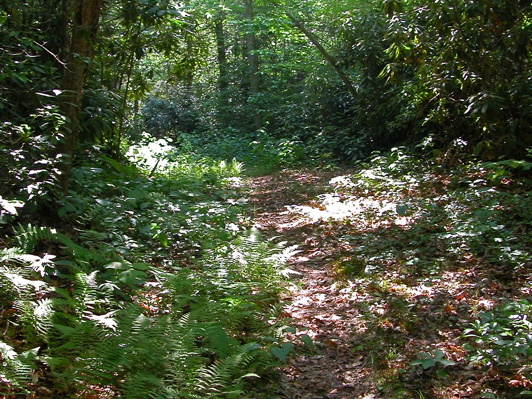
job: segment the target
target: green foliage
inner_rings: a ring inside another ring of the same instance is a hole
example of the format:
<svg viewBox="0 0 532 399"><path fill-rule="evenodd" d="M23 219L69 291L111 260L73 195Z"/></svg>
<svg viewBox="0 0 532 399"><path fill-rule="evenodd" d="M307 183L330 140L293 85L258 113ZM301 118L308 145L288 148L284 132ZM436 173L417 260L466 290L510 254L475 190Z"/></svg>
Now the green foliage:
<svg viewBox="0 0 532 399"><path fill-rule="evenodd" d="M0 129L0 154L3 160L0 165L0 169L3 173L1 180L3 185L0 190L7 199L24 201L26 209L33 210L51 206L51 202L57 197L58 190L57 186L60 166L62 161L60 157L54 157L54 150L63 136L62 130L65 120L54 105L38 109L26 119L26 123L17 125L9 122L4 123Z"/></svg>
<svg viewBox="0 0 532 399"><path fill-rule="evenodd" d="M32 5L16 1L11 4L4 6L0 13L0 48L2 52L2 72L0 76L0 118L1 122L25 123L28 116L38 108L43 108L50 104L49 100L57 95L52 91L57 88L60 77L57 66L49 53L57 52L57 44L58 38L51 43L47 42L49 38L47 29L57 29L60 15L58 11L44 6L38 2Z"/></svg>
<svg viewBox="0 0 532 399"><path fill-rule="evenodd" d="M192 133L201 131L199 118L197 110L191 109L191 107L197 106L196 99L184 96L176 92L167 94L172 98L167 100L162 98L149 97L144 101L142 110L143 124L145 131L155 138L170 138L174 139L178 137L180 133Z"/></svg>
<svg viewBox="0 0 532 399"><path fill-rule="evenodd" d="M530 144L524 132L530 129L530 25L527 19L531 11L529 3L517 1L463 1L446 0L428 3L421 1L409 3L408 6L389 13L387 39L390 44L386 51L390 59L382 75L399 87L402 94L410 103L400 112L404 117L422 119L425 127L434 130L438 141L447 145L457 138L464 138L469 144L469 150L493 159L501 153L523 155L523 146Z"/></svg>
<svg viewBox="0 0 532 399"><path fill-rule="evenodd" d="M11 347L4 342L0 341L0 354L2 357L2 370L0 373L0 378L2 379L2 383L8 383L12 385L12 391L20 390L25 393L24 387L31 382L31 374L35 367L35 360L36 350L31 350L22 353L18 353Z"/></svg>
<svg viewBox="0 0 532 399"><path fill-rule="evenodd" d="M348 216L353 224L363 223L394 226L396 240L388 240L383 247L378 238L387 233L383 227L365 235L349 237L349 241L353 243L353 259L358 259L365 265L362 269L370 275L381 270L387 258L395 258L411 273L432 274L442 265L440 260L456 257L460 258L466 253L484 259L501 278L509 278L518 273L526 262L530 241L527 235L522 235L520 231L527 231L531 223L530 196L524 180L522 189L507 191L504 184L520 185L520 170L507 167L503 164L487 164L473 161L453 170L450 180L441 191L424 191L428 186L442 187L440 165L429 160L423 160L401 148L397 148L386 154L375 154L355 176L339 178L333 182L340 193L347 192L350 196L346 205L351 212ZM513 165L527 165L526 161L507 161ZM360 271L355 262L346 268ZM413 198L411 194L412 189L422 193ZM427 251L418 250L420 246L426 247ZM402 223L409 227L402 227Z"/></svg>
<svg viewBox="0 0 532 399"><path fill-rule="evenodd" d="M347 192L357 214L346 224L366 222L377 227L369 234L344 238L353 247L345 269L372 276L392 259L402 266L405 275L430 276L452 259L462 266L473 257L489 265L496 280L515 278L528 263L532 202L523 178L532 166L529 159L511 159L529 147L531 126L530 51L530 6L526 1L492 0L384 1L327 2L281 2L304 20L355 86L359 95L351 96L302 35L295 31L281 8L257 1L254 18L243 18L243 5L237 2L189 1L185 5L149 0L105 2L93 62L88 67L81 114L80 146L76 151L68 192L57 190L63 159L56 154L61 143L71 133L59 107L68 25L59 1L12 1L2 4L0 14L0 230L0 327L2 331L0 384L6 395L35 390L36 385L54 385L57 396L74 395L73 391L107 390L126 397L243 397L246 383L286 357L292 349L274 329L275 300L287 272L282 263L295 249L278 248L245 229L240 173L260 174L317 160L360 160L377 148L391 152L374 154L361 173L336 181L339 192ZM138 146L128 161L118 159L126 138L138 142L167 138L181 148L146 156ZM432 135L417 149L439 160L419 159L397 145L426 137ZM251 90L250 59L258 57L259 91ZM410 191L439 180L440 189L412 199ZM485 319L477 327L489 336L500 328ZM383 226L390 226L397 234L382 245ZM480 163L461 156L472 152L492 161ZM457 165L448 179L443 179L441 166ZM437 352L421 366L443 361ZM519 328L506 321L503 330ZM510 354L519 349L505 342ZM503 350L493 362L506 359ZM505 190L510 185L521 185L519 190Z"/></svg>
<svg viewBox="0 0 532 399"><path fill-rule="evenodd" d="M204 136L181 134L178 140L179 145L189 153L193 153L197 156L236 162L241 164L246 174L251 175L264 175L284 167L292 167L303 164L309 164L313 162L310 155L303 142L297 138L276 138L264 131L259 131L252 134L244 135L230 130L226 132L220 132L212 136Z"/></svg>
<svg viewBox="0 0 532 399"><path fill-rule="evenodd" d="M523 365L530 367L531 365L529 361L532 355L532 323L530 319L532 315L532 305L526 300L503 304L489 311L479 313L476 320L464 332L464 338L472 343L467 346L471 353L469 359L473 362L504 369L508 367L516 368Z"/></svg>
<svg viewBox="0 0 532 399"><path fill-rule="evenodd" d="M199 377L194 390L201 397L208 397L215 398L219 397L230 398L238 397L244 394L243 387L243 382L247 379L260 378L256 373L248 373L241 376L241 369L249 367L256 357L254 353L259 347L256 344L252 343L243 346L233 354L222 359L210 366L200 370Z"/></svg>
<svg viewBox="0 0 532 399"><path fill-rule="evenodd" d="M451 366L456 364L456 362L446 359L445 354L440 350L436 350L431 354L424 353L418 355L418 359L414 360L409 364L414 366L419 365L425 370L436 367L436 366L441 365L442 367Z"/></svg>
<svg viewBox="0 0 532 399"><path fill-rule="evenodd" d="M129 398L164 397L190 398L209 397L242 397L249 388L249 384L271 370L279 361L269 349L282 343L282 335L276 334L278 309L274 306L284 280L284 261L293 249L274 248L255 233L241 234L242 210L237 203L240 195L234 183L238 176L238 165L169 154L165 174L159 171L152 177L145 177L140 170L120 164L108 158L105 164L93 165L98 158L94 154L74 168L70 191L62 202L62 218L71 222L73 229L68 235L51 228L32 225L12 227L9 243L0 253L0 326L5 333L0 343L2 370L1 395L32 393L41 386L59 397L103 390ZM3 200L3 209L12 214L14 203Z"/></svg>
<svg viewBox="0 0 532 399"><path fill-rule="evenodd" d="M193 10L206 9L207 15L222 24L222 37L212 38L226 52L217 69L204 69L193 91L190 85L159 87L166 104L178 104L176 98L191 99L193 105L186 105L205 121L198 130L186 128L187 133L204 135L206 130L223 133L214 142L228 141L227 147L233 148L234 141L226 139L225 130L234 130L241 137L251 133L252 115L259 115L265 131L273 137L303 144L307 153L312 152L344 160L362 159L375 149L386 149L407 142L417 142L430 133L437 147L447 149L459 138L466 143L461 152L475 153L493 159L500 153L524 155L519 142L527 143L530 120L530 61L529 22L530 6L522 2L500 2L488 0L478 2L446 0L429 4L425 1L410 2L406 5L396 1L384 2L368 1L351 4L324 5L319 0L291 6L298 15L305 15L303 22L313 30L321 30L320 41L335 57L338 64L357 88L357 96L350 95L335 75L316 57L316 53L301 36L286 28L287 21L282 11L259 5L251 26L261 45L255 51L262 61L259 70L261 78L260 93L249 95L245 59L238 51L230 52L228 42L242 42L250 27L236 17L243 10L235 4L218 10L218 4L192 6ZM173 133L188 115L188 110L179 106L179 112L163 112L166 106L160 106L151 113L160 116L155 123L163 123ZM270 148L259 145L261 153L271 154ZM220 56L211 44L212 57ZM202 20L199 13L194 15L196 23Z"/></svg>
<svg viewBox="0 0 532 399"><path fill-rule="evenodd" d="M439 157L426 157L432 147L428 144L420 153L400 147L374 155L357 166L354 174L333 178L334 193L322 195L312 211L322 219L325 232L335 231L335 241L346 245L329 266L345 279L343 291L356 299L365 326L357 331L357 342L366 342L359 347L369 350L363 355L376 360L372 370L383 369L381 377L392 385L380 393L392 397L397 387L433 394L452 386L471 386L473 391L491 390L499 397L514 397L529 387L531 334L529 294L530 286L530 229L532 221L528 159L511 159L489 162L462 157L459 164L452 167ZM470 385L470 373L483 376ZM301 209L308 217L316 215ZM381 366L385 358L389 365ZM389 360L388 355L398 357ZM434 348L428 353L427 346Z"/></svg>
<svg viewBox="0 0 532 399"><path fill-rule="evenodd" d="M279 347L275 346L270 349L271 353L280 360L284 362L286 361L288 355L292 350L294 345L291 343L284 343L283 345Z"/></svg>

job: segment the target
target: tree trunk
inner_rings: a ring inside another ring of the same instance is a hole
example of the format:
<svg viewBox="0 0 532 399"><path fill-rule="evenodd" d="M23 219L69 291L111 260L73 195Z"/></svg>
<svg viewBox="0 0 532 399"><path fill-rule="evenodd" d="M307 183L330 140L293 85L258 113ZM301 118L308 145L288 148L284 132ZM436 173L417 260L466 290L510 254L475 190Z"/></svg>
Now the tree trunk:
<svg viewBox="0 0 532 399"><path fill-rule="evenodd" d="M249 66L249 74L250 96L252 99L259 94L259 82L258 67L259 63L258 56L256 53L256 41L255 34L251 31L253 19L253 0L245 0L245 17L249 25L248 31L245 38L246 42L246 49ZM255 107L253 111L253 122L255 130L259 130L262 126L260 116Z"/></svg>
<svg viewBox="0 0 532 399"><path fill-rule="evenodd" d="M227 74L228 70L227 59L227 51L225 43L224 24L224 15L218 14L214 22L214 31L216 35L216 52L218 60L218 89L222 94L228 87L228 78Z"/></svg>
<svg viewBox="0 0 532 399"><path fill-rule="evenodd" d="M63 194L67 193L70 177L70 173L79 131L80 114L87 63L93 58L93 42L97 31L102 0L64 0L63 9L68 17L65 21L69 26L71 33L64 52L66 65L63 75L61 84L62 96L60 104L60 108L63 114L67 119L64 136L58 149L58 153L62 155L60 183Z"/></svg>
<svg viewBox="0 0 532 399"><path fill-rule="evenodd" d="M218 77L217 83L218 87L218 99L219 103L217 109L218 124L221 128L225 126L230 118L228 114L230 110L228 89L229 87L229 68L227 60L227 53L226 38L224 28L225 12L218 12L215 18L214 25L217 51Z"/></svg>

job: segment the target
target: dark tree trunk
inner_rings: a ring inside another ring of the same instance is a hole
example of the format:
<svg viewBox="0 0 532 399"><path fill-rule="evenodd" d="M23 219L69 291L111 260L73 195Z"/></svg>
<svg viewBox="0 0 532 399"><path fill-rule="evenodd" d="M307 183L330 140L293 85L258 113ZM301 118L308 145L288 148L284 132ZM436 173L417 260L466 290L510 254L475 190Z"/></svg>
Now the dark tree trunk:
<svg viewBox="0 0 532 399"><path fill-rule="evenodd" d="M217 48L217 57L219 74L218 81L218 88L220 92L220 96L222 105L227 105L227 99L226 92L228 88L228 72L227 53L225 36L224 31L224 16L220 14L216 16L215 23L215 32Z"/></svg>
<svg viewBox="0 0 532 399"><path fill-rule="evenodd" d="M246 42L246 50L249 66L249 76L250 94L251 98L255 97L259 92L259 77L258 73L259 63L258 55L256 53L256 41L255 34L251 31L253 19L253 0L245 0L245 17L249 25L248 31L245 38ZM259 130L262 126L259 114L255 108L253 111L253 122L255 130Z"/></svg>
<svg viewBox="0 0 532 399"><path fill-rule="evenodd" d="M217 84L218 84L218 97L219 101L218 112L218 123L222 126L224 126L228 120L230 108L229 103L229 95L228 91L229 85L229 68L227 60L227 52L226 39L224 29L224 24L225 16L223 12L219 12L215 18L215 23L214 27L216 40L217 52L218 73L219 73Z"/></svg>
<svg viewBox="0 0 532 399"><path fill-rule="evenodd" d="M64 136L58 149L58 153L62 155L60 185L63 193L67 192L70 178L70 173L79 131L80 113L87 65L93 56L93 43L97 31L102 0L63 0L63 10L65 17L66 31L69 27L70 34L64 50L65 64L61 85L62 95L60 108L67 121L64 132Z"/></svg>

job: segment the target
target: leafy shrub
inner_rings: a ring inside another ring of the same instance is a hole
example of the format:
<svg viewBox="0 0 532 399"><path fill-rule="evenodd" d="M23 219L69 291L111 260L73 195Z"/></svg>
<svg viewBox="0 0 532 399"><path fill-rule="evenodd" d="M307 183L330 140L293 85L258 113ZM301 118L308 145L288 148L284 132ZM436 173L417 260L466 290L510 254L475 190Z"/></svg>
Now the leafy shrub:
<svg viewBox="0 0 532 399"><path fill-rule="evenodd" d="M476 320L464 332L464 337L472 343L467 346L471 353L469 359L473 362L495 367L517 369L525 363L528 367L532 366L530 362L532 355L532 304L526 300L522 300L501 305L490 311L478 313Z"/></svg>
<svg viewBox="0 0 532 399"><path fill-rule="evenodd" d="M57 197L57 184L61 159L52 155L62 135L62 127L65 123L64 118L59 112L57 108L49 106L37 110L28 120L28 124L14 125L10 123L1 124L0 133L0 154L3 158L0 168L2 172L2 191L5 196L23 201L26 205L28 212L44 205L50 207L53 199Z"/></svg>
<svg viewBox="0 0 532 399"><path fill-rule="evenodd" d="M304 163L310 163L305 146L302 141L297 138L283 138L279 139L275 138L264 131L259 131L253 134L243 135L221 134L207 144L202 150L198 150L199 154L204 154L215 159L220 159L229 160L234 159L246 166L246 173L252 175L262 175L270 173L275 170L284 167L291 167Z"/></svg>
<svg viewBox="0 0 532 399"><path fill-rule="evenodd" d="M179 94L175 93L176 97L169 99L150 97L145 101L141 111L144 119L144 130L156 138L163 138L177 136L179 132L188 133L196 132L200 126L200 120L196 110L190 105L194 102L189 98L184 97L183 94Z"/></svg>

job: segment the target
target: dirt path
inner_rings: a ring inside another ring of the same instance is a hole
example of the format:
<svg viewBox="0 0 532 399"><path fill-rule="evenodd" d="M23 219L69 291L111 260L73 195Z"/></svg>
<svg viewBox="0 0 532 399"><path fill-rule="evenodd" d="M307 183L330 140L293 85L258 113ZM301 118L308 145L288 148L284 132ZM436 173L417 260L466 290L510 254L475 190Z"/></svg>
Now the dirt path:
<svg viewBox="0 0 532 399"><path fill-rule="evenodd" d="M479 221L469 215L476 215L481 202L458 182L479 179L476 174L462 174L453 179L436 171L429 175L416 175L417 185L389 174L369 191L364 189L364 176L355 181L342 177L354 171L287 171L250 180L251 200L255 210L255 225L267 236L297 247L300 251L291 261L291 268L300 274L294 278L294 287L285 299L284 312L296 329L288 338L296 345L283 372L278 397L293 399L372 399L407 398L466 399L483 397L512 398L520 397L532 390L531 361L510 349L513 341L490 346L485 339L499 338L499 326L512 325L528 310L504 310L501 306L521 306L522 298L532 298L530 258L506 258L510 239L469 238L469 231L480 231ZM513 254L525 254L530 245L527 220L505 214L504 230L513 241L521 243ZM501 209L513 209L501 192L493 197ZM489 369L482 362L486 353L506 360L496 360ZM407 200L419 208L407 214L398 208ZM517 198L527 199L517 181L510 191ZM487 329L486 321L491 314L499 321ZM345 192L335 192L330 180L337 177L337 189ZM464 331L472 326L472 337L464 337ZM494 220L504 215L491 210ZM484 323L481 331L476 333L477 323Z"/></svg>
<svg viewBox="0 0 532 399"><path fill-rule="evenodd" d="M360 320L356 301L346 283L338 281L331 265L350 248L337 240L338 224L334 226L322 220L317 220L294 211L293 206L304 205L319 210L317 195L332 191L329 182L333 177L347 173L340 171L308 171L285 171L272 176L254 178L250 182L252 206L255 210L255 226L269 236L279 241L286 241L288 245L296 245L300 251L291 261L291 268L299 273L285 308L286 316L292 319L297 332L291 337L297 349L285 368L281 386L283 397L293 399L323 399L327 398L346 399L360 398L367 399L380 397L370 377L371 369L364 358L357 352L357 343L353 332L363 330L364 326ZM304 347L300 337L305 334L313 340L313 348Z"/></svg>

